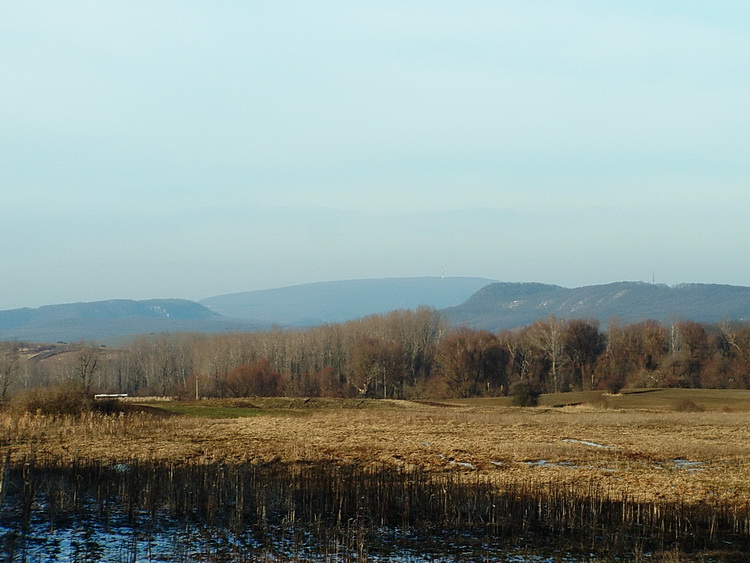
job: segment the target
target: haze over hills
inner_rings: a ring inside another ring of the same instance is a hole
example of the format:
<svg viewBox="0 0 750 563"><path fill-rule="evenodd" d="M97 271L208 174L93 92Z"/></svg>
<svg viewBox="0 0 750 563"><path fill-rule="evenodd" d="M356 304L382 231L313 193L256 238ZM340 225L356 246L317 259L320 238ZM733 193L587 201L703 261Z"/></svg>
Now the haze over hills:
<svg viewBox="0 0 750 563"><path fill-rule="evenodd" d="M99 340L126 335L184 331L215 332L233 330L255 330L268 327L247 321L225 318L192 301L177 299L158 299L139 301L125 299L43 306L35 309L28 308L0 311L0 340L21 340L45 342L91 340Z"/></svg>
<svg viewBox="0 0 750 563"><path fill-rule="evenodd" d="M266 330L274 326L289 327L308 326L330 322L339 322L402 308L415 308L421 305L440 308L461 304L479 288L494 280L478 278L394 278L324 282L213 297L198 303L189 300L159 299L141 301L117 300L44 306L36 309L27 308L0 311L0 340L20 340L45 342L66 341L99 341L130 335L169 332L212 332Z"/></svg>
<svg viewBox="0 0 750 563"><path fill-rule="evenodd" d="M316 283L212 297L198 303L181 299L119 300L68 304L0 311L0 340L21 340L42 342L69 341L102 341L127 335L169 332L213 332L267 330L275 326L290 328L345 321L399 309L413 309L421 305L439 309L451 323L496 331L524 326L546 317L598 319L603 326L613 318L625 323L649 319L665 322L685 319L699 322L750 321L750 287L709 284L684 284L673 287L636 282L623 282L574 288L538 283L502 283L480 278L390 278Z"/></svg>
<svg viewBox="0 0 750 563"><path fill-rule="evenodd" d="M691 320L703 323L750 320L750 287L713 284L683 284L671 287L640 282L619 282L609 284L570 288L538 283L493 283L481 289L461 305L442 311L452 323L490 330L509 329L528 325L539 319L553 315L562 318L586 318L597 319L604 325L614 318L625 323L651 319L664 322L674 320Z"/></svg>
<svg viewBox="0 0 750 563"><path fill-rule="evenodd" d="M481 288L496 280L482 278L460 277L417 277L403 278L365 279L312 283L265 290L246 292L217 296L201 300L200 303L215 312L228 317L242 318L282 325L309 326L349 320L373 314L384 313L399 309L411 309L424 305L439 309L455 306L463 302Z"/></svg>

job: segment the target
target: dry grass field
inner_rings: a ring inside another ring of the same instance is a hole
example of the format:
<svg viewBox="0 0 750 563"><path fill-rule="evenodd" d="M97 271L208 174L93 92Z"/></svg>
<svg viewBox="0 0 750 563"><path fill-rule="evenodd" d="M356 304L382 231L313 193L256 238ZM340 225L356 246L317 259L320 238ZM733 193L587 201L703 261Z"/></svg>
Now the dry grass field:
<svg viewBox="0 0 750 563"><path fill-rule="evenodd" d="M722 500L746 509L750 502L750 393L742 391L667 390L629 393L609 398L598 393L545 396L539 408L512 408L505 399L415 402L308 399L250 399L239 401L202 401L194 403L153 403L146 411L114 416L87 415L81 419L0 414L0 443L13 459L31 455L61 459L142 460L187 464L213 461L302 464L326 462L344 465L390 465L434 471L472 472L500 482L569 483L583 488L596 487L613 498L690 503L710 503Z"/></svg>

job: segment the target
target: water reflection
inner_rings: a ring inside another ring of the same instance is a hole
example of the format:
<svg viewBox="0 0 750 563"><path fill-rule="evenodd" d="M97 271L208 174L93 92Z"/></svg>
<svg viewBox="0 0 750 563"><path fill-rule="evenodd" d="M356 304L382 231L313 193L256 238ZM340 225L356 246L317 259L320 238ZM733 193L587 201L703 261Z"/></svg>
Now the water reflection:
<svg viewBox="0 0 750 563"><path fill-rule="evenodd" d="M586 487L555 483L491 483L476 472L457 471L437 473L388 467L251 465L210 464L193 466L161 465L135 461L114 464L87 462L62 464L31 459L5 468L0 489L0 548L5 561L193 562L264 561L537 561L642 560L659 551L677 549L681 554L719 553L728 560L750 548L750 517L730 506L639 503L625 499L613 500L591 483Z"/></svg>

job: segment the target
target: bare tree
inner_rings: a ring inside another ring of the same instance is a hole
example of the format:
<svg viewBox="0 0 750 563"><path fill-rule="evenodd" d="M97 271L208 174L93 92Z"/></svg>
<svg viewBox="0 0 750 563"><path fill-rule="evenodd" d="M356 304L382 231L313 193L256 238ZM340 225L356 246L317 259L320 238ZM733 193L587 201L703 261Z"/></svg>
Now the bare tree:
<svg viewBox="0 0 750 563"><path fill-rule="evenodd" d="M382 398L397 397L401 395L404 376L408 368L407 352L401 344L395 341L368 337L364 337L357 341L352 352L351 366L353 378L353 383L360 393L365 396Z"/></svg>
<svg viewBox="0 0 750 563"><path fill-rule="evenodd" d="M259 359L247 364L239 366L227 375L226 392L230 397L270 396L274 396L278 394L281 384L281 375L273 370L267 360L263 359Z"/></svg>
<svg viewBox="0 0 750 563"><path fill-rule="evenodd" d="M14 382L19 372L20 366L20 351L16 341L6 345L0 354L0 382L1 396L0 398L4 403L7 399L7 395L8 389Z"/></svg>
<svg viewBox="0 0 750 563"><path fill-rule="evenodd" d="M528 335L534 345L542 352L549 363L549 374L552 380L552 391L557 392L562 390L560 378L560 370L563 357L563 335L564 321L552 315L548 319L537 321L529 327Z"/></svg>
<svg viewBox="0 0 750 563"><path fill-rule="evenodd" d="M507 350L494 334L482 330L476 331L465 328L461 328L445 337L438 346L437 357L440 372L452 393L465 397L483 394L495 395L507 393L506 369L510 356Z"/></svg>
<svg viewBox="0 0 750 563"><path fill-rule="evenodd" d="M572 319L565 324L563 336L563 349L570 365L573 386L577 388L585 387L591 389L595 388L595 372L594 368L598 358L605 348L605 336L599 332L599 320L590 320Z"/></svg>
<svg viewBox="0 0 750 563"><path fill-rule="evenodd" d="M97 347L90 345L83 345L78 353L76 367L76 374L82 388L87 394L90 390L94 374L100 369L100 352Z"/></svg>

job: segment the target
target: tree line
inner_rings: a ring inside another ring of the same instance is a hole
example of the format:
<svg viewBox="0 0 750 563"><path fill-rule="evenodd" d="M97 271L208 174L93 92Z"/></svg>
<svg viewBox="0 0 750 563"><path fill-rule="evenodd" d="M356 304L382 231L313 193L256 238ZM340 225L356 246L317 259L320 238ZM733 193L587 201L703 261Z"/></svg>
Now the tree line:
<svg viewBox="0 0 750 563"><path fill-rule="evenodd" d="M184 397L309 396L393 398L499 396L507 394L511 386L519 382L539 393L600 389L616 392L625 387L677 387L750 388L750 325L728 323L705 325L685 320L663 323L653 320L624 324L613 320L603 329L597 320L548 317L523 328L498 333L461 327L450 327L435 309L423 307L305 329L213 334L176 333L144 335L119 348L81 344L34 345L7 341L0 346L0 393L4 401L14 391L73 380L89 391Z"/></svg>

